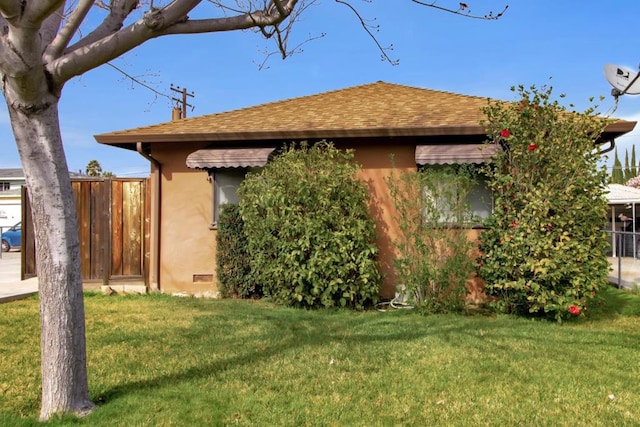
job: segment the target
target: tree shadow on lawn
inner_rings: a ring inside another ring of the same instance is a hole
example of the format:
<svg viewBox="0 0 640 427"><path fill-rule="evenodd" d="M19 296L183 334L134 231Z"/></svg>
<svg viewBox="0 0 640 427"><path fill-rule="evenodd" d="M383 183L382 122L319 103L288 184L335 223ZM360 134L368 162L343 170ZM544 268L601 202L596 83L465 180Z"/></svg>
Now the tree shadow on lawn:
<svg viewBox="0 0 640 427"><path fill-rule="evenodd" d="M237 345L237 338L223 336L228 327L235 328L240 317L247 326L256 323L269 326L266 330L242 340L247 350L236 356L210 362L200 359L196 364L181 371L117 385L97 393L94 400L97 404L103 405L120 397L143 390L158 389L178 383L212 377L229 369L235 369L241 366L249 366L294 349L308 347L321 347L333 344L345 344L352 348L362 344L368 345L378 343L382 346L398 347L398 343L403 343L437 335L462 333L466 323L463 317L445 324L438 324L438 328L414 327L417 323L424 324L426 317L415 315L405 316L401 313L382 314L367 313L360 315L343 315L338 312L335 316L310 311L300 313L299 310L284 311L258 308L251 313L244 313L240 316L235 316L231 313L219 313L205 314L196 318L196 322L187 330L175 333L183 336L187 334L195 345L203 347L203 352L215 348L222 352L227 348ZM398 315L413 320L407 322L397 320ZM219 344L214 347L207 345L211 341ZM220 336L211 336L219 330ZM135 357L135 353L131 351L131 357Z"/></svg>
<svg viewBox="0 0 640 427"><path fill-rule="evenodd" d="M194 301L189 308L200 313L189 328L174 333L180 339L175 343L167 342L163 343L178 348L184 345L185 336L193 346L202 347L202 353L215 351L218 356L228 348L246 347L242 353L234 349L235 356L209 361L198 358L194 365L181 371L117 385L96 393L95 402L102 404L142 390L157 389L183 382L211 377L227 370L255 364L293 349L343 344L351 348L372 344L388 348L400 348L400 344L416 340L433 340L456 351L472 350L478 352L508 357L520 348L527 348L539 357L554 358L558 362L571 361L561 352L549 352L549 345L543 343L551 339L563 348L610 347L615 354L615 348L627 350L634 345L635 338L624 331L607 331L604 337L599 329L588 329L579 333L569 325L561 325L540 320L536 321L505 316L498 317L450 315L421 316L408 310L384 313L370 312L358 314L337 310L327 313L327 310L311 311L284 309L267 304L248 301L228 303L223 301L218 307ZM256 325L258 331L239 337L225 332ZM595 322L606 321L606 313L612 311L604 309L604 318ZM169 361L175 355L167 355Z"/></svg>
<svg viewBox="0 0 640 427"><path fill-rule="evenodd" d="M589 313L589 319L596 321L610 319L620 315L627 316L640 316L640 295L632 291L622 289L618 289L615 285L611 284L610 286L601 291L598 295L599 297Z"/></svg>

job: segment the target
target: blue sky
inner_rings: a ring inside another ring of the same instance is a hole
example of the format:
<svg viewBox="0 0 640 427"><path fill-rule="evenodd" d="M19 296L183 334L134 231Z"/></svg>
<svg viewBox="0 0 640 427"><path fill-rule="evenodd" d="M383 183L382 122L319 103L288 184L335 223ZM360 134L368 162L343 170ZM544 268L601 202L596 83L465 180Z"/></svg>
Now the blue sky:
<svg viewBox="0 0 640 427"><path fill-rule="evenodd" d="M364 17L375 19L380 28L377 36L381 44L394 46L389 56L400 61L396 67L380 60L380 52L350 10L332 0L319 0L319 4L305 12L292 37L299 41L325 33L326 37L304 44L303 51L283 61L275 55L268 60L266 69L259 69L265 49L274 49L258 35L250 31L202 35L171 36L151 41L113 62L128 73L139 77L165 95L176 95L168 88L173 84L195 92L194 111L188 111L189 117L219 112L379 81L507 100L515 99L510 87L514 85L553 85L555 95L566 94L565 103L573 102L580 111L587 107L589 97L606 96L599 110L605 113L615 106L610 87L603 76L603 65L611 63L637 70L640 63L640 0L585 0L580 2L540 0L466 0L473 13L498 12L508 3L509 9L502 19L495 21L468 19L417 5L406 0L352 0ZM90 160L97 159L103 167L119 176L143 176L149 173L148 162L136 153L100 145L92 137L96 134L170 121L173 102L132 83L111 67L103 66L69 82L65 87L60 104L61 127L70 171L82 170ZM6 111L0 111L0 168L21 166ZM640 95L620 97L614 117L640 121ZM618 140L620 153L640 142L639 130ZM456 6L457 1L439 0L438 4Z"/></svg>

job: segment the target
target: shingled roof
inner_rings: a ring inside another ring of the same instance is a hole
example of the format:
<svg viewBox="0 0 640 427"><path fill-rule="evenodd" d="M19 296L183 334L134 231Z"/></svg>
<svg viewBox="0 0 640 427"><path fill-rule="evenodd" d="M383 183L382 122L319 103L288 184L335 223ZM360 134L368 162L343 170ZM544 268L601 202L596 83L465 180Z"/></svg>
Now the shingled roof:
<svg viewBox="0 0 640 427"><path fill-rule="evenodd" d="M200 141L218 142L330 138L472 135L483 136L486 132L479 123L483 117L482 108L488 105L488 98L453 93L380 82L369 84L302 97L279 101L227 112L207 115L126 130L96 135L95 139L100 143L121 146L127 148L138 142L149 143ZM617 121L607 128L610 137L616 137L633 129L635 122Z"/></svg>

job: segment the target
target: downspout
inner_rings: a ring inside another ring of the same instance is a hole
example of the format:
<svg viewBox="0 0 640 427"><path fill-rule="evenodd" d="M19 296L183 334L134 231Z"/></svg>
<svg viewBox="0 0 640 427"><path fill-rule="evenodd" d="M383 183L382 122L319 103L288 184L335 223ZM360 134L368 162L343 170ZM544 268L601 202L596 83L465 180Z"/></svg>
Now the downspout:
<svg viewBox="0 0 640 427"><path fill-rule="evenodd" d="M604 149L600 148L598 154L600 155L605 154L614 150L615 146L615 140L614 138L610 138L612 139L606 142L610 143L608 147Z"/></svg>
<svg viewBox="0 0 640 427"><path fill-rule="evenodd" d="M150 270L151 274L150 281L150 288L152 292L160 292L159 282L160 266L159 260L160 242L160 203L161 169L161 165L158 161L143 150L141 142L136 142L136 151L153 165L155 172L153 175L153 192L151 197L152 201L151 210L151 239L152 243L150 264Z"/></svg>

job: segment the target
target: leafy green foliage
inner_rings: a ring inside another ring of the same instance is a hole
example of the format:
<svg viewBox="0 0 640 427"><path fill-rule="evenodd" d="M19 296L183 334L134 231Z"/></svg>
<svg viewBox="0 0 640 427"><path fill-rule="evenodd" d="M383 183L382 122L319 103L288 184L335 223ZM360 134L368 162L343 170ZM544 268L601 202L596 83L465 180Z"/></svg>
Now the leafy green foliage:
<svg viewBox="0 0 640 427"><path fill-rule="evenodd" d="M359 168L354 160L352 151L340 151L327 141L310 146L303 144L298 148L291 146L271 162L259 174L249 174L239 189L241 213L245 223L253 280L262 285L265 294L286 305L315 308L336 306L360 309L377 300L381 278L377 263L378 248L375 243L375 224L368 211L368 191L356 177Z"/></svg>
<svg viewBox="0 0 640 427"><path fill-rule="evenodd" d="M426 168L418 172L404 172L399 175L395 174L387 180L397 213L396 217L400 231L398 238L394 242L398 255L394 263L397 278L407 296L413 305L428 312L440 312L463 311L464 305L465 283L475 269L473 245L467 237L468 230L463 227L474 219L466 199L475 182L473 171L467 166L461 164L458 168L448 167L438 169Z"/></svg>
<svg viewBox="0 0 640 427"><path fill-rule="evenodd" d="M90 160L85 168L85 172L87 176L94 177L104 177L111 178L116 176L111 172L107 171L103 171L102 167L97 160Z"/></svg>
<svg viewBox="0 0 640 427"><path fill-rule="evenodd" d="M216 237L217 247L216 257L217 277L220 291L223 297L233 297L250 298L262 296L262 289L251 280L249 256L247 252L247 239L244 233L244 223L240 214L240 210L238 204L226 204L221 207L221 211L218 220L218 229Z"/></svg>
<svg viewBox="0 0 640 427"><path fill-rule="evenodd" d="M496 305L505 312L553 317L557 320L582 314L597 291L607 284L608 263L605 256L607 240L602 228L606 218L606 200L603 190L608 177L605 170L597 165L599 158L594 141L605 127L605 120L594 115L595 107L581 113L570 113L556 101L551 101L551 88L539 92L534 86L528 91L519 87L520 103L494 103L484 109L488 119L486 125L492 142L503 146L504 151L495 158L493 166L487 170L495 202L495 209L487 224L489 229L481 235L482 263L480 274L486 281L489 294L497 298Z"/></svg>

